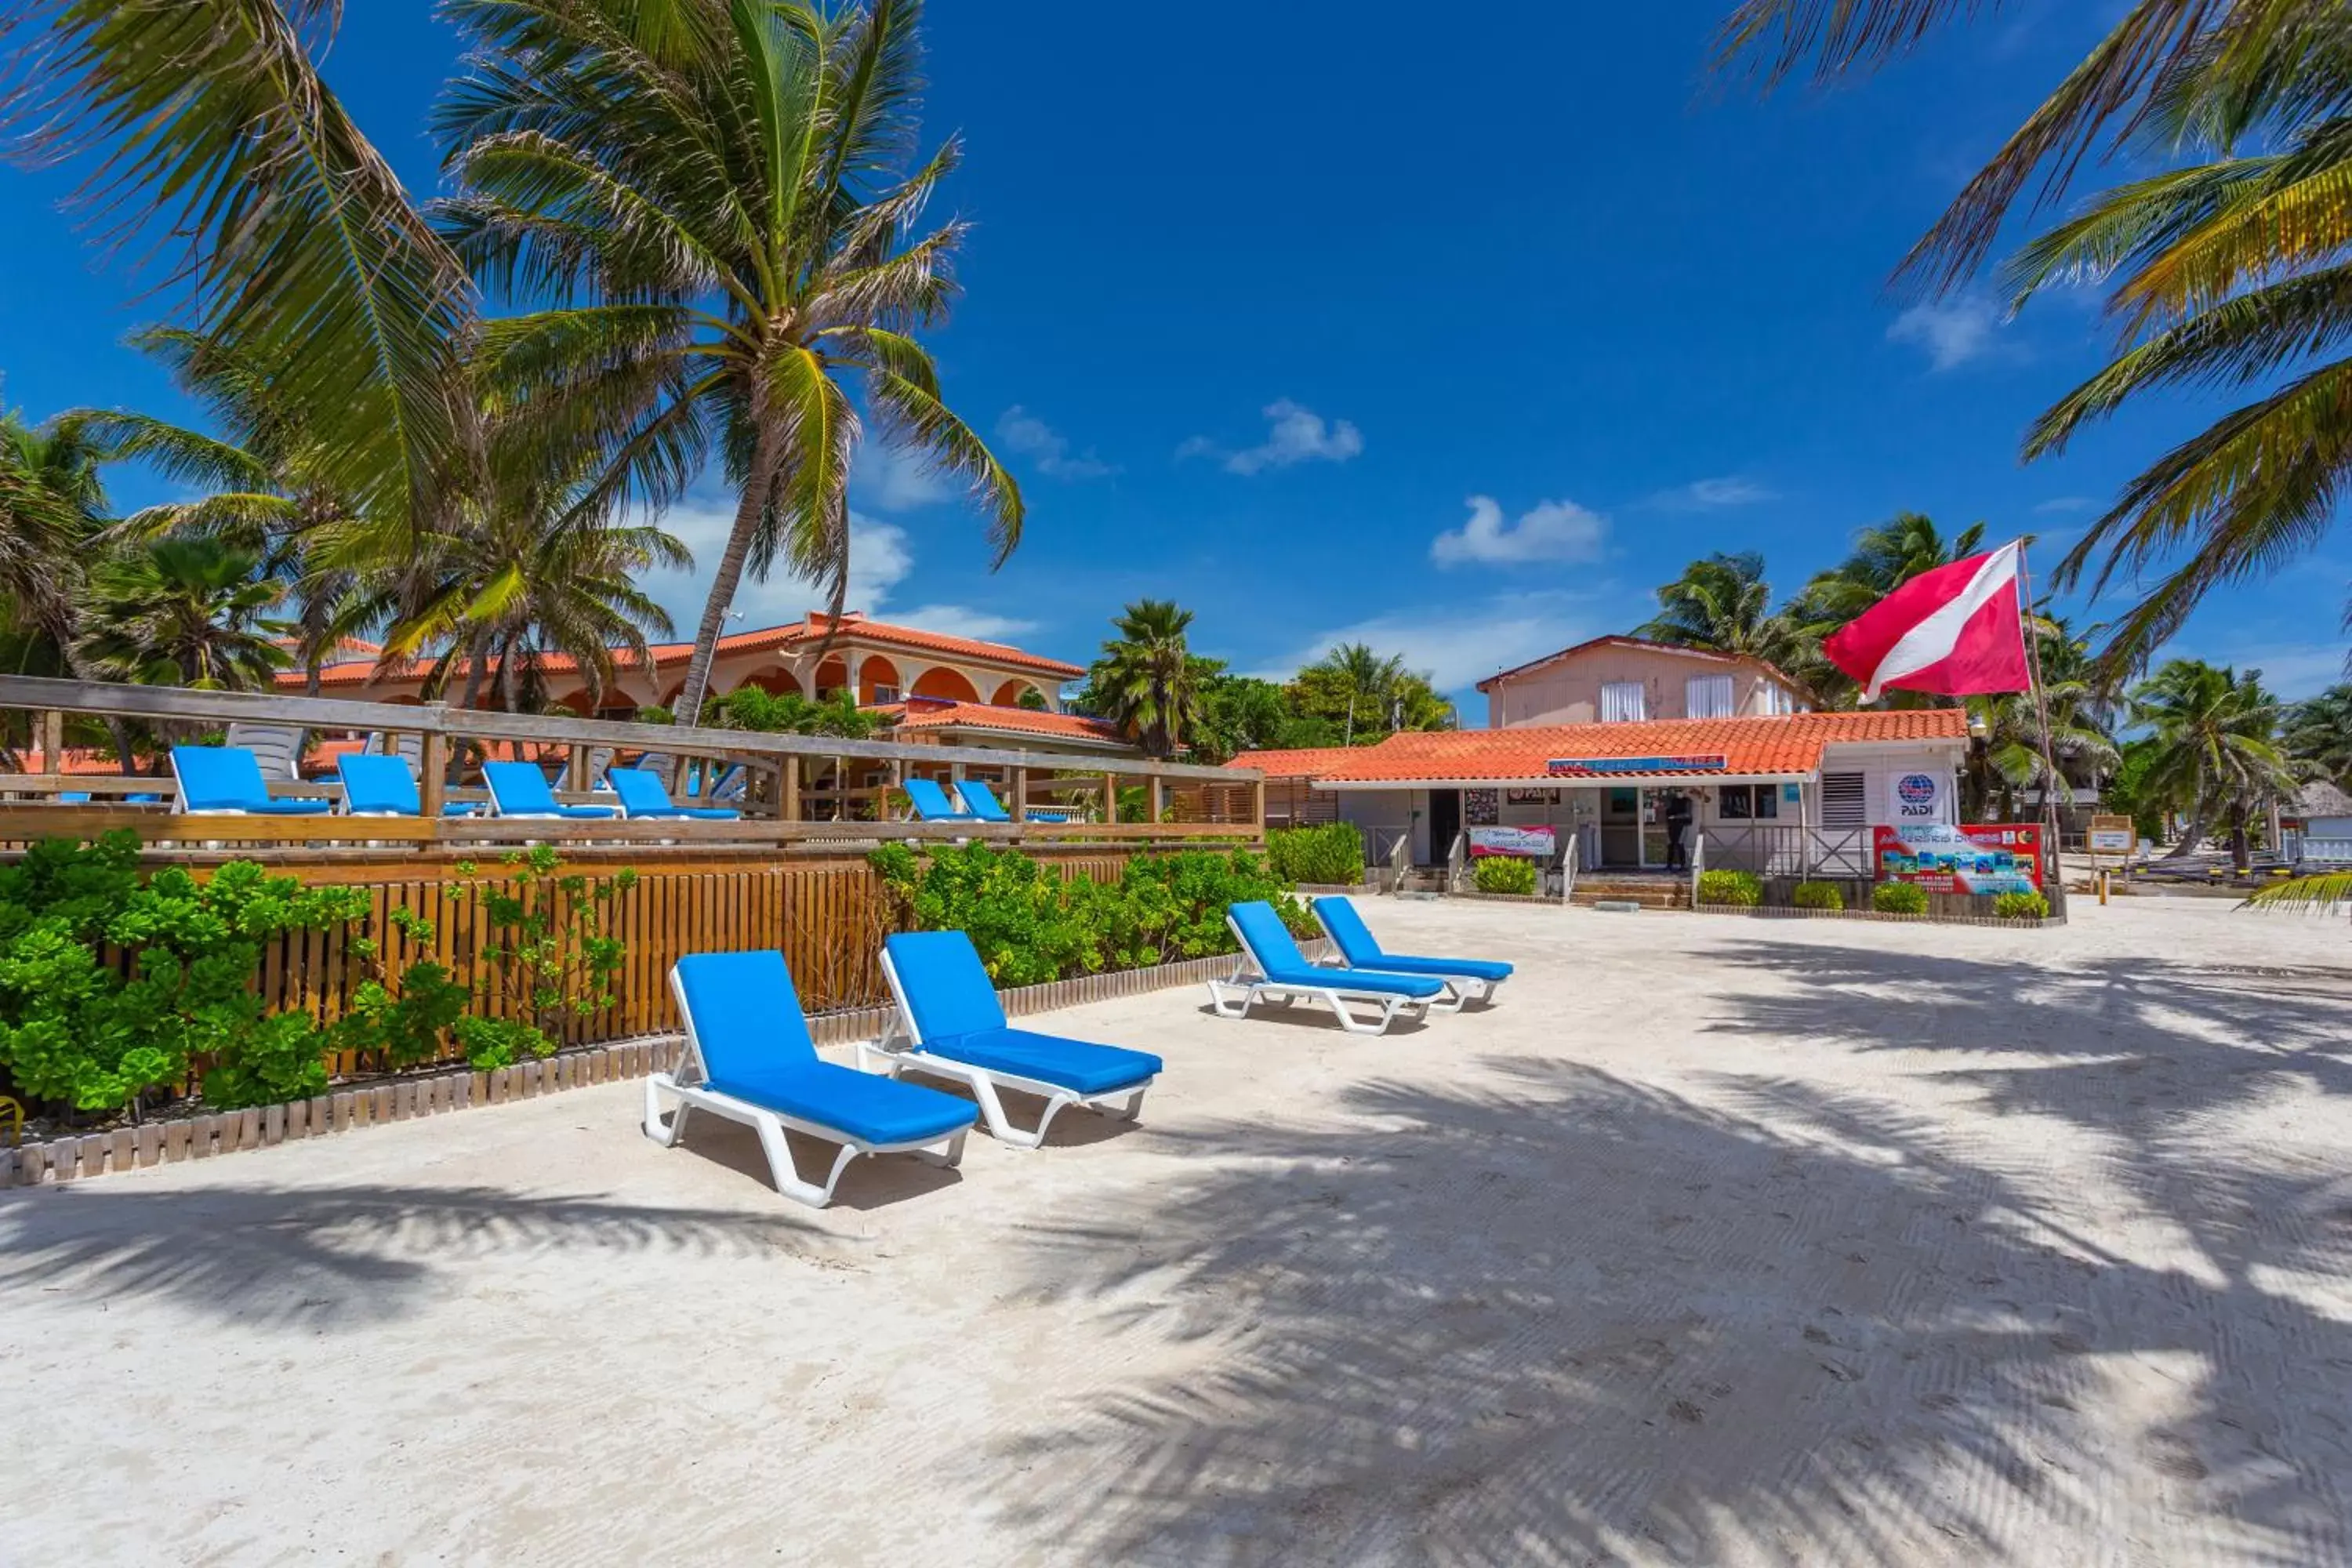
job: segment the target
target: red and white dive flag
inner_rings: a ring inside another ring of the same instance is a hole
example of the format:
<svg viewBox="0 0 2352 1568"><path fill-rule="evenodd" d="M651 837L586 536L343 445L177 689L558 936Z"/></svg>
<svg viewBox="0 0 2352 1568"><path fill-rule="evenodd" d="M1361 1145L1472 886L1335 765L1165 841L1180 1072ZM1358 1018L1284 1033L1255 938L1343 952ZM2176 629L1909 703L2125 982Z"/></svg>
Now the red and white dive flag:
<svg viewBox="0 0 2352 1568"><path fill-rule="evenodd" d="M1953 696L2027 691L2031 687L2020 596L2022 542L1915 576L1823 642L1823 652L1837 668L1864 686L1863 700L1874 700L1889 687Z"/></svg>

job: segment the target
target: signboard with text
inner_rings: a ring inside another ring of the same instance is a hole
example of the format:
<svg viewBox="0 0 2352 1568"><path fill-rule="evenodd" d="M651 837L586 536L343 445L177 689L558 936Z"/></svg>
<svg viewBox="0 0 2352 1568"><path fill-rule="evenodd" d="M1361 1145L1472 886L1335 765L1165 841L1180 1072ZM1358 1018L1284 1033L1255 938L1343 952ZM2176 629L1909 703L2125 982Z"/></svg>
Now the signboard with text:
<svg viewBox="0 0 2352 1568"><path fill-rule="evenodd" d="M1551 826L1488 826L1468 828L1469 854L1474 858L1502 855L1549 859L1558 853L1556 831Z"/></svg>
<svg viewBox="0 0 2352 1568"><path fill-rule="evenodd" d="M1952 784L1949 774L1915 769L1887 775L1887 819L1898 825L1946 822L1949 815L1946 808Z"/></svg>
<svg viewBox="0 0 2352 1568"><path fill-rule="evenodd" d="M2087 837L2086 848L2093 854L2130 855L2136 847L2137 835L2132 819L2126 816L2098 815L2092 818Z"/></svg>
<svg viewBox="0 0 2352 1568"><path fill-rule="evenodd" d="M1557 758L1548 760L1547 772L1553 775L1569 774L1606 776L1727 771L1727 760L1722 753L1675 756Z"/></svg>
<svg viewBox="0 0 2352 1568"><path fill-rule="evenodd" d="M1934 893L1990 894L2042 890L2041 828L2034 825L1961 825L1922 823L1874 827L1874 868L1877 880L1910 882Z"/></svg>

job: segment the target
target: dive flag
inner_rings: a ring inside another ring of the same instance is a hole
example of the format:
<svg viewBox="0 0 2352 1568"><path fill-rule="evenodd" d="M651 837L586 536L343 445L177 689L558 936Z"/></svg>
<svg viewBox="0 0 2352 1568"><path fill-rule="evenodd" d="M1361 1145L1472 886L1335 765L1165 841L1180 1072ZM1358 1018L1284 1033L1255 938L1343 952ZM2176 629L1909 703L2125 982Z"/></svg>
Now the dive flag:
<svg viewBox="0 0 2352 1568"><path fill-rule="evenodd" d="M1823 652L1837 668L1864 686L1863 700L1874 700L1889 687L1952 696L2026 691L2032 688L2019 596L2023 543L2018 541L1993 552L1936 568L1909 580L1823 642Z"/></svg>

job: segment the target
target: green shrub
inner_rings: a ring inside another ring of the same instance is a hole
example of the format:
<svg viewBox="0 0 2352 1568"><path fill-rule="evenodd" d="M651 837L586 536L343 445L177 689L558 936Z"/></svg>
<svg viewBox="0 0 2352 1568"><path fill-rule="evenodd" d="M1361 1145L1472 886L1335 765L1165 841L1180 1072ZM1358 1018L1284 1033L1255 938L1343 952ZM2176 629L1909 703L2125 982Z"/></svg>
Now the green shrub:
<svg viewBox="0 0 2352 1568"><path fill-rule="evenodd" d="M1843 892L1835 884L1822 881L1802 881L1791 892L1791 904L1798 909L1825 910L1843 910L1845 906Z"/></svg>
<svg viewBox="0 0 2352 1568"><path fill-rule="evenodd" d="M1234 952L1237 946L1225 921L1226 908L1236 901L1268 900L1300 935L1313 932L1313 920L1255 854L1196 851L1131 858L1116 884L1069 875L1024 854L982 844L936 847L924 856L905 844L888 844L868 855L890 898L895 926L908 930L966 931L996 984L1011 987Z"/></svg>
<svg viewBox="0 0 2352 1568"><path fill-rule="evenodd" d="M1913 915L1926 914L1928 908L1928 897L1924 889L1913 883L1895 881L1878 883L1872 894L1872 909L1882 913Z"/></svg>
<svg viewBox="0 0 2352 1568"><path fill-rule="evenodd" d="M1513 856L1496 855L1480 858L1475 864L1473 875L1475 886L1482 893L1531 896L1537 889L1538 875L1534 862Z"/></svg>
<svg viewBox="0 0 2352 1568"><path fill-rule="evenodd" d="M1718 869L1700 872L1696 891L1696 901L1703 905L1750 908L1758 907L1762 902L1763 888L1761 879L1754 873L1734 869Z"/></svg>
<svg viewBox="0 0 2352 1568"><path fill-rule="evenodd" d="M1362 883L1365 869L1361 833L1353 826L1342 822L1316 826L1274 830L1267 835L1267 859L1275 876L1286 883L1354 886Z"/></svg>
<svg viewBox="0 0 2352 1568"><path fill-rule="evenodd" d="M2043 920L2049 917L2050 908L2047 899L2040 891L2016 890L1999 894L1994 900L1994 912L1997 918L2011 920Z"/></svg>

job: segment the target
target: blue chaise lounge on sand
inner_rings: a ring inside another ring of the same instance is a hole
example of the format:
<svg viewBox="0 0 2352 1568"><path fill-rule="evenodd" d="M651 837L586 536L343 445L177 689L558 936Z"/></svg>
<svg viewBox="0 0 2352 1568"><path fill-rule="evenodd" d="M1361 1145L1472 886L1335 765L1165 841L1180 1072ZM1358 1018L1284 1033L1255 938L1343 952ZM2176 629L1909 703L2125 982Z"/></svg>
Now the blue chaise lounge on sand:
<svg viewBox="0 0 2352 1568"><path fill-rule="evenodd" d="M1497 986L1513 973L1513 965L1506 962L1388 954L1384 952L1350 900L1344 896L1327 896L1313 900L1312 910L1348 966L1355 968L1437 977L1448 982L1464 999L1491 1000Z"/></svg>
<svg viewBox="0 0 2352 1568"><path fill-rule="evenodd" d="M176 786L174 810L184 814L228 814L307 816L321 815L332 811L332 802L324 799L272 798L255 753L239 748L176 745L171 754Z"/></svg>
<svg viewBox="0 0 2352 1568"><path fill-rule="evenodd" d="M946 1167L957 1164L976 1114L973 1105L952 1095L825 1061L816 1052L781 952L688 954L673 966L671 983L684 1025L685 1051L677 1068L647 1079L643 1131L667 1148L677 1143L691 1110L701 1110L750 1125L757 1133L780 1194L812 1206L825 1207L845 1168L858 1155L913 1152ZM784 1133L789 1129L843 1145L822 1187L800 1178ZM661 1119L665 1099L677 1102L668 1121Z"/></svg>
<svg viewBox="0 0 2352 1568"><path fill-rule="evenodd" d="M898 1022L880 1042L860 1047L861 1064L890 1072L918 1072L964 1083L972 1089L993 1138L1019 1149L1039 1148L1053 1117L1068 1105L1115 1110L1121 1119L1133 1121L1163 1064L1158 1056L1009 1027L996 991L968 936L961 931L893 934L886 940L881 966L898 1005ZM1004 1088L1037 1096L1047 1101L1034 1132L1013 1128L997 1092Z"/></svg>
<svg viewBox="0 0 2352 1568"><path fill-rule="evenodd" d="M397 755L346 753L337 759L338 771L343 785L346 813L355 816L420 816L423 811L420 789L406 759ZM467 802L444 802L443 817L472 816L478 810L476 804Z"/></svg>
<svg viewBox="0 0 2352 1568"><path fill-rule="evenodd" d="M980 819L971 812L958 808L936 780L910 776L903 781L903 787L919 821L972 824Z"/></svg>
<svg viewBox="0 0 2352 1568"><path fill-rule="evenodd" d="M1454 1009L1461 1002L1443 980L1430 976L1314 965L1303 954L1275 909L1259 900L1232 905L1227 921L1242 945L1243 960L1231 980L1208 982L1215 1013L1228 1018L1244 1017L1253 1003L1262 999L1286 1003L1301 996L1326 1001L1349 1032L1381 1035L1397 1016L1418 1016L1450 999ZM1359 1017L1349 1004L1368 1004L1381 1008L1377 1019Z"/></svg>
<svg viewBox="0 0 2352 1568"><path fill-rule="evenodd" d="M503 817L554 817L574 819L608 819L619 815L617 807L597 805L567 805L557 801L542 771L534 763L503 761L484 763L484 780L489 790L497 816Z"/></svg>
<svg viewBox="0 0 2352 1568"><path fill-rule="evenodd" d="M740 811L726 807L680 806L674 802L657 773L639 768L614 767L607 770L604 776L621 804L625 815L630 819L720 821L740 821Z"/></svg>

